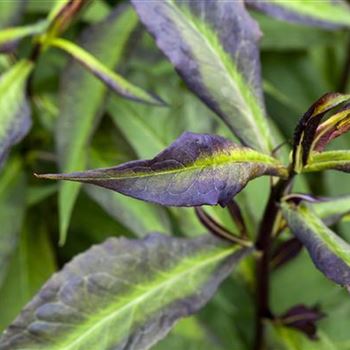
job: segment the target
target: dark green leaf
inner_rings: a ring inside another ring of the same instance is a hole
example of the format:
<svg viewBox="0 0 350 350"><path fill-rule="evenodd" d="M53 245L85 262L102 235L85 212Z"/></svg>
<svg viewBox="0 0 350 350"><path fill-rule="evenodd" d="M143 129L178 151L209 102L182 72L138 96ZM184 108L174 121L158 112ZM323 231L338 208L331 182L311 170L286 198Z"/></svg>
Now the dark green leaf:
<svg viewBox="0 0 350 350"><path fill-rule="evenodd" d="M222 281L231 273L233 266L252 250L225 245L212 237L203 236L192 240L174 238L155 234L138 241L113 238L77 257L49 281L4 334L0 341L0 348L4 350L29 349L41 350L96 349L148 349L159 340L164 337L178 319L195 313L209 301Z"/></svg>
<svg viewBox="0 0 350 350"><path fill-rule="evenodd" d="M3 279L6 273L8 263L17 243L25 208L26 183L20 160L16 158L10 161L2 172L0 178L0 249L0 288L2 285Z"/></svg>
<svg viewBox="0 0 350 350"><path fill-rule="evenodd" d="M219 136L186 132L165 150L151 160L132 161L112 168L106 168L68 174L54 174L38 175L38 177L50 179L67 180L89 183L108 188L132 197L168 206L196 206L205 204L212 205L220 204L224 206L253 179L262 175L287 176L287 169L279 163L276 159L248 148L242 147L226 139Z"/></svg>
<svg viewBox="0 0 350 350"><path fill-rule="evenodd" d="M0 166L1 166L11 147L20 141L26 135L30 128L31 124L31 113L26 94L27 80L33 68L33 63L23 60L17 63L9 70L0 76Z"/></svg>
<svg viewBox="0 0 350 350"><path fill-rule="evenodd" d="M273 148L267 120L265 117L261 91L259 54L257 44L260 34L259 28L246 11L244 7L243 1L216 1L210 0L201 2L195 1L178 1L174 0L156 1L133 0L132 2L142 21L155 38L158 46L172 63L190 88L213 110L221 117L242 141L246 145L267 153Z"/></svg>
<svg viewBox="0 0 350 350"><path fill-rule="evenodd" d="M38 291L44 283L56 270L56 265L49 236L47 231L34 214L32 211L23 224L18 245L9 263L9 268L0 292L0 329L1 331L10 324L22 309ZM0 349L3 347L0 343Z"/></svg>
<svg viewBox="0 0 350 350"><path fill-rule="evenodd" d="M70 62L64 71L61 83L61 91L60 116L58 120L56 131L56 140L61 171L67 172L75 170L77 167L85 169L86 165L87 146L101 114L102 105L107 91L106 87L77 63ZM112 68L120 62L128 38L137 25L137 17L131 8L118 8L106 20L87 29L82 33L79 43L87 50L103 62L105 66ZM60 238L60 243L63 244L66 238L67 232L72 211L80 188L78 184L66 183L61 186L59 194ZM109 38L116 38L112 46Z"/></svg>
<svg viewBox="0 0 350 350"><path fill-rule="evenodd" d="M324 0L320 1L300 0L287 1L285 0L245 0L247 4L274 17L293 22L310 25L333 29L340 27L350 27L350 8L346 1L342 0Z"/></svg>
<svg viewBox="0 0 350 350"><path fill-rule="evenodd" d="M317 268L322 272L330 279L336 283L345 286L350 285L350 245L328 228L309 206L309 205L302 201L297 207L293 204L285 202L282 206L283 210L283 214L290 228L295 236L304 244Z"/></svg>
<svg viewBox="0 0 350 350"><path fill-rule="evenodd" d="M270 52L273 51L288 51L295 50L293 51L307 50L311 48L317 48L327 46L327 47L337 42L339 39L344 37L344 33L341 31L330 31L325 29L292 23L277 19L261 13L253 11L252 16L258 22L263 34L260 46L262 50ZM295 98L294 97L290 99L295 103ZM286 33L288 33L288 37L286 41Z"/></svg>

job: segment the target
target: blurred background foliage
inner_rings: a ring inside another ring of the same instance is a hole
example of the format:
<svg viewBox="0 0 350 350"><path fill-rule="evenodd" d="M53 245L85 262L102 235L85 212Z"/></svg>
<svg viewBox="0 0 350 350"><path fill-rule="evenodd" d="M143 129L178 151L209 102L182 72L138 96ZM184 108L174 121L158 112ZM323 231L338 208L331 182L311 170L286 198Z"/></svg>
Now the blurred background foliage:
<svg viewBox="0 0 350 350"><path fill-rule="evenodd" d="M33 112L33 126L26 138L12 150L0 173L0 331L8 325L48 278L74 256L110 236L140 237L152 232L185 236L193 236L204 232L192 209L169 209L145 203L98 188L73 184L54 184L33 178L33 172L55 172L59 164L69 170L110 166L133 159L152 157L168 145L184 131L216 133L233 139L226 126L191 93L139 23L130 6L112 26L105 20L123 2L115 0L96 0L64 34L67 38L83 46L135 84L155 93L167 102L167 107L146 106L118 97L61 51L50 49L38 61L30 86L30 100ZM349 86L341 86L349 49L350 34L343 30L329 31L285 22L252 12L262 29L261 52L264 89L268 113L285 140L291 141L296 123L305 110L319 97L327 91L349 90ZM279 314L296 304L319 305L326 315L319 324L319 341L312 342L296 331L271 324L271 349L350 349L350 301L347 292L333 284L315 269L304 251L296 258L274 271L272 277L272 309ZM254 335L254 320L252 264L244 263L231 279L224 283L214 299L196 316L180 322L167 338L154 347L158 350L187 349L249 349ZM0 28L39 21L50 11L53 1L32 0L22 1L0 1ZM250 183L245 191L237 197L252 232L263 210L268 191L268 179L260 178ZM341 172L331 172L308 177L296 185L299 190L311 189L315 195L350 193L350 183ZM16 53L0 54L0 73L4 71L20 58L28 55L31 42L30 38L21 41ZM217 219L229 227L233 225L223 208L207 208ZM349 134L336 142L335 147L350 148ZM350 240L350 227L346 222L337 226ZM59 247L59 230L68 232L66 243Z"/></svg>

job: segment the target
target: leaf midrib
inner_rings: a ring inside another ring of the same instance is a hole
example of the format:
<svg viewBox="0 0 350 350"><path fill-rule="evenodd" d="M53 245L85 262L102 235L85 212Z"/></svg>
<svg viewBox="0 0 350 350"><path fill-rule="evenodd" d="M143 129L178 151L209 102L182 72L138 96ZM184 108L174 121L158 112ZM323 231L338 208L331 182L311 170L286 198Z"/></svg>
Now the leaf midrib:
<svg viewBox="0 0 350 350"><path fill-rule="evenodd" d="M213 168L227 165L227 166L235 164L255 164L265 166L275 166L275 170L282 176L287 174L286 168L276 160L272 159L266 159L266 163L261 159L249 159L245 158L239 159L232 159L228 157L224 157L224 159L220 161L216 161L210 162L210 159L206 161L202 162L198 161L189 166L185 166L181 168L170 169L157 172L143 173L127 174L119 176L110 175L102 172L96 174L104 177L90 177L83 175L84 173L53 175L53 178L60 179L74 180L81 181L95 181L118 180L126 180L150 177L161 176L180 173L185 172L191 172L200 169L212 167ZM212 159L216 159L213 156ZM99 170L103 171L104 169ZM116 169L117 171L120 169Z"/></svg>
<svg viewBox="0 0 350 350"><path fill-rule="evenodd" d="M188 19L185 23L187 23L191 26L193 30L207 45L210 51L217 57L217 61L226 73L228 77L230 77L229 81L234 90L240 92L236 95L239 96L243 104L246 108L245 109L239 108L241 106L237 105L235 106L246 118L253 129L256 130L256 135L265 135L265 131L263 127L260 131L260 122L263 122L263 120L255 120L253 117L255 114L251 108L249 107L249 103L247 103L245 95L242 92L239 86L235 80L231 75L230 70L222 60L220 54L216 52L216 51L207 37L203 35L203 34L196 24L192 22L191 18L190 18L184 14L173 0L170 0L166 2L172 6L177 13L182 17L182 16ZM259 143L264 149L268 145ZM233 69L237 70L236 69L232 61ZM258 105L256 109L260 109ZM244 86L248 89L250 87Z"/></svg>
<svg viewBox="0 0 350 350"><path fill-rule="evenodd" d="M131 308L135 305L139 304L150 295L154 294L158 290L165 288L169 284L174 284L177 280L181 279L185 276L203 268L208 265L215 262L215 261L223 259L233 253L238 247L231 248L221 251L217 254L206 259L201 261L201 263L196 265L192 268L182 271L176 277L166 280L162 283L156 286L156 288L151 288L148 292L144 293L137 298L126 304L114 312L109 315L98 322L86 332L82 335L75 339L73 342L66 346L58 348L61 350L65 350L74 349L75 345L79 344L79 342L83 341L85 337L92 333L96 329L101 327L111 319L113 319L118 313L122 312L126 309Z"/></svg>

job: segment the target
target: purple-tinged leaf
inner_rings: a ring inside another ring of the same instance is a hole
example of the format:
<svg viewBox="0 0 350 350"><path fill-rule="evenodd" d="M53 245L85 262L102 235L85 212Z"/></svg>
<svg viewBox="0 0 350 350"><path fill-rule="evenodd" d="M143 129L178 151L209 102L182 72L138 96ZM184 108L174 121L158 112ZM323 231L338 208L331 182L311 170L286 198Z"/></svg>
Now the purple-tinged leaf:
<svg viewBox="0 0 350 350"><path fill-rule="evenodd" d="M292 238L280 244L275 250L272 255L271 262L271 267L275 269L276 269L282 266L297 256L301 251L303 247L302 243L296 238Z"/></svg>
<svg viewBox="0 0 350 350"><path fill-rule="evenodd" d="M316 326L316 322L322 319L326 315L320 311L318 307L308 307L304 305L296 305L288 310L287 312L282 315L278 317L282 322L282 324L289 327L294 328L302 332L306 335L311 339L318 339L316 334L317 330Z"/></svg>
<svg viewBox="0 0 350 350"><path fill-rule="evenodd" d="M55 5L52 9L48 16L47 20L49 24L48 32L47 35L49 38L58 36L60 34L65 31L65 30L82 10L93 1L91 0L57 0Z"/></svg>
<svg viewBox="0 0 350 350"><path fill-rule="evenodd" d="M287 221L289 227L295 236L301 241L308 251L312 260L317 268L330 279L336 283L345 286L350 285L350 245L339 236L327 227L315 213L309 204L302 202L297 206L292 203L283 202L282 207L282 211L284 216Z"/></svg>
<svg viewBox="0 0 350 350"><path fill-rule="evenodd" d="M309 195L310 194L294 193L296 194L291 194L284 197L284 200L288 201L292 201L294 204L298 204L303 201L308 202L308 205L314 210L316 214L327 226L331 226L342 220L346 216L350 213L350 195L346 195L335 197L320 197Z"/></svg>
<svg viewBox="0 0 350 350"><path fill-rule="evenodd" d="M186 0L167 0L161 1L131 0L141 20L154 37L158 46L168 58L189 87L196 95L223 119L230 128L245 145L266 153L270 152L273 147L269 128L264 109L261 87L259 52L257 44L261 34L257 24L249 15L244 6L243 0L233 1L224 1L208 0L204 1Z"/></svg>
<svg viewBox="0 0 350 350"><path fill-rule="evenodd" d="M195 313L199 310L212 298L222 281L228 277L240 260L252 252L252 248L239 248L207 235L191 239L176 238L158 234L153 234L141 240L130 240L123 238L112 238L76 257L46 283L34 299L27 305L19 316L5 332L0 340L0 349L5 350L35 349L46 350L60 349L71 350L91 349L95 350L120 349L147 350L167 334L177 320Z"/></svg>
<svg viewBox="0 0 350 350"><path fill-rule="evenodd" d="M2 165L11 147L19 142L29 131L31 124L31 113L26 91L27 87L27 81L33 67L32 63L23 59L17 63L6 72L0 76L0 166Z"/></svg>
<svg viewBox="0 0 350 350"><path fill-rule="evenodd" d="M320 1L300 0L245 0L248 5L271 16L288 21L312 26L316 26L331 29L335 29L341 27L350 27L350 7L345 0L324 0Z"/></svg>
<svg viewBox="0 0 350 350"><path fill-rule="evenodd" d="M313 143L310 150L319 152L323 151L328 144L336 138L344 134L350 130L350 104L346 104L345 106L340 109L337 113L333 115L323 123L319 125L316 131Z"/></svg>
<svg viewBox="0 0 350 350"><path fill-rule="evenodd" d="M60 38L56 38L49 41L49 45L62 49L68 53L76 60L85 67L95 76L105 84L113 91L123 97L136 101L153 105L164 106L164 102L159 97L147 92L141 88L132 84L123 77L104 65L102 62L79 46L70 41Z"/></svg>
<svg viewBox="0 0 350 350"><path fill-rule="evenodd" d="M298 172L302 171L303 166L307 164L310 152L312 151L312 147L318 127L325 114L346 101L350 100L350 95L346 95L338 93L327 93L314 103L307 111L300 120L295 130L293 152L293 161L294 169Z"/></svg>
<svg viewBox="0 0 350 350"><path fill-rule="evenodd" d="M287 169L279 163L276 159L248 148L242 147L220 136L204 134L197 134L186 132L165 150L150 160L141 160L129 162L112 168L98 169L68 174L54 174L38 175L42 178L61 180L68 180L94 184L119 192L132 197L169 206L197 206L206 204L211 205L219 204L223 206L227 205L234 196L244 188L249 181L259 176L266 175L287 177Z"/></svg>

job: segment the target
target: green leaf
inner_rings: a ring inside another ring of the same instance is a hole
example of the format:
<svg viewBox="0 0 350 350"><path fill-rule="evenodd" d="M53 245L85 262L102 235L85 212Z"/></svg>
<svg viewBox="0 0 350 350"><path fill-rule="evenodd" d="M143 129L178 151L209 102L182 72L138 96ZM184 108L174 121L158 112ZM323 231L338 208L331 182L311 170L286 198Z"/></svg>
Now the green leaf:
<svg viewBox="0 0 350 350"><path fill-rule="evenodd" d="M28 132L31 126L31 113L26 94L27 81L34 65L30 61L22 60L17 63L9 70L0 76L0 166L4 161L11 147L20 141Z"/></svg>
<svg viewBox="0 0 350 350"><path fill-rule="evenodd" d="M350 285L350 245L339 236L327 227L311 208L308 204L302 201L297 207L295 204L284 202L282 205L282 211L284 216L287 221L289 227L295 236L301 241L308 251L316 267L330 279L336 283L345 286Z"/></svg>
<svg viewBox="0 0 350 350"><path fill-rule="evenodd" d="M312 1L308 0L295 0L291 1L279 0L245 0L247 4L274 17L289 21L303 24L323 27L332 29L345 26L350 28L350 8L346 1L340 0L333 1L333 0Z"/></svg>
<svg viewBox="0 0 350 350"><path fill-rule="evenodd" d="M254 11L252 14L253 18L258 22L263 34L260 46L263 51L275 51L308 50L311 48L333 45L339 39L344 37L344 33L341 31L331 31L315 27L310 27L310 26L291 23L273 18L259 12ZM288 34L288 40L286 40L286 31ZM296 102L294 98L291 98L292 102Z"/></svg>
<svg viewBox="0 0 350 350"><path fill-rule="evenodd" d="M0 231L0 288L2 285L3 279L7 270L8 263L12 255L17 243L25 208L26 183L20 160L17 158L10 160L5 168L2 172L0 178L0 220L1 224Z"/></svg>
<svg viewBox="0 0 350 350"><path fill-rule="evenodd" d="M4 28L12 26L17 24L21 18L22 15L25 8L26 2L25 0L17 0L15 1L0 1L0 28Z"/></svg>
<svg viewBox="0 0 350 350"><path fill-rule="evenodd" d="M0 329L1 331L10 324L20 311L30 300L41 287L48 278L55 272L56 268L50 238L46 229L43 225L43 222L35 216L35 212L30 212L27 218L24 222L20 236L19 243L10 261L8 271L1 289L0 290Z"/></svg>
<svg viewBox="0 0 350 350"><path fill-rule="evenodd" d="M243 1L207 1L201 2L168 0L160 2L154 1L133 0L132 2L141 20L155 38L158 46L172 63L190 88L205 103L220 116L245 145L264 152L269 152L272 148L272 142L267 120L265 116L261 90L259 53L257 45L260 35L259 28L246 11L244 7Z"/></svg>
<svg viewBox="0 0 350 350"><path fill-rule="evenodd" d="M319 332L317 340L311 340L307 338L304 334L298 331L284 326L277 323L266 322L267 330L268 349L289 350L340 350L323 332Z"/></svg>
<svg viewBox="0 0 350 350"><path fill-rule="evenodd" d="M309 204L313 209L318 217L320 217L327 226L331 226L342 220L346 215L350 213L350 196L348 195L338 197L334 198L327 198L317 202Z"/></svg>
<svg viewBox="0 0 350 350"><path fill-rule="evenodd" d="M30 349L40 350L109 349L125 348L134 349L148 349L167 334L177 319L194 314L209 301L222 281L230 274L234 265L252 250L242 249L235 246L228 246L212 237L204 236L194 239L181 239L154 234L142 240L110 239L103 244L95 247L77 257L49 281L4 334L0 341L0 346L3 350ZM36 337L31 336L35 332Z"/></svg>
<svg viewBox="0 0 350 350"><path fill-rule="evenodd" d="M85 169L86 165L87 146L101 115L104 100L107 91L106 87L97 80L87 71L71 61L63 73L61 81L61 91L60 116L58 120L56 131L56 140L61 171L67 172L72 171L77 167ZM112 68L117 65L120 61L131 32L136 28L137 18L131 8L119 8L101 23L91 26L83 32L79 42L82 46L101 60L105 66ZM71 214L79 191L79 184L65 183L60 187L59 198L60 244L65 242ZM116 38L112 46L110 38Z"/></svg>
<svg viewBox="0 0 350 350"><path fill-rule="evenodd" d="M111 89L123 97L136 101L156 105L163 105L163 102L158 97L154 96L129 82L124 78L107 67L88 52L83 49L79 46L67 40L59 38L50 40L50 45L61 49L68 53L76 60L89 70L93 74Z"/></svg>
<svg viewBox="0 0 350 350"><path fill-rule="evenodd" d="M7 51L8 49L13 47L14 43L23 38L29 36L41 33L47 28L47 21L41 21L34 24L24 26L8 28L0 30L0 51Z"/></svg>
<svg viewBox="0 0 350 350"><path fill-rule="evenodd" d="M316 172L327 170L337 170L342 171L347 173L350 172L350 151L342 150L336 151L328 151L319 153L317 152L312 152L309 157L308 164L303 168L303 172Z"/></svg>
<svg viewBox="0 0 350 350"><path fill-rule="evenodd" d="M28 187L28 191L26 201L28 207L34 206L46 199L58 191L58 187L55 183L54 185L48 186L32 186Z"/></svg>
<svg viewBox="0 0 350 350"><path fill-rule="evenodd" d="M213 135L185 132L180 138L153 159L127 162L116 167L98 169L68 174L54 174L36 175L41 178L60 180L67 180L93 184L113 190L132 197L168 206L196 206L205 204L226 206L238 192L242 190L250 180L263 175L287 177L288 170L276 159L248 148L242 147L222 137Z"/></svg>

